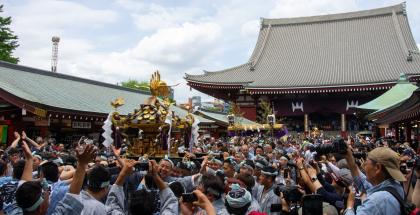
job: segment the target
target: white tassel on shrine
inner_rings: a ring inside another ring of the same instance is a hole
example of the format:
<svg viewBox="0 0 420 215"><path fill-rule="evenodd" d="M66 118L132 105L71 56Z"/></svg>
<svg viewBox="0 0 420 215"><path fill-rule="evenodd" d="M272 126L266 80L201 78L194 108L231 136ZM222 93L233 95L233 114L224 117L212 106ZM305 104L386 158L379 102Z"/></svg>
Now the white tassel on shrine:
<svg viewBox="0 0 420 215"><path fill-rule="evenodd" d="M110 113L105 121L103 127L102 125L102 129L105 131L102 133L102 137L104 137L104 141L102 143L106 148L110 147L114 140L113 141L112 135L113 131L112 130L112 120L111 122L112 113Z"/></svg>
<svg viewBox="0 0 420 215"><path fill-rule="evenodd" d="M199 130L199 126L197 125L201 122L196 118L194 116L194 121L191 128L191 137L189 145L190 151L191 153L192 151L192 147L197 144L198 144Z"/></svg>
<svg viewBox="0 0 420 215"><path fill-rule="evenodd" d="M170 110L169 112L166 116L165 123L168 124L169 124L168 136L167 141L168 152L167 156L170 156L171 142L171 137L172 121L172 113Z"/></svg>

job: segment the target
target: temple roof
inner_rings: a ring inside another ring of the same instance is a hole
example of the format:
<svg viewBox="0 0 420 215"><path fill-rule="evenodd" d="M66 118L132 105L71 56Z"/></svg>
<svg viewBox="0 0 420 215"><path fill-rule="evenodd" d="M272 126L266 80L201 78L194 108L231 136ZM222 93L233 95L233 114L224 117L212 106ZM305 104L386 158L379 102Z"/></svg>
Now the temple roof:
<svg viewBox="0 0 420 215"><path fill-rule="evenodd" d="M361 109L370 110L376 111L373 113L375 114L382 111L386 109L394 106L408 99L418 88L417 86L409 82L404 74L401 74L397 84L383 94L376 98L364 104L357 107L357 108Z"/></svg>
<svg viewBox="0 0 420 215"><path fill-rule="evenodd" d="M106 114L113 110L110 102L118 97L124 98L126 104L117 109L123 114L126 114L130 112L141 103L150 96L150 92L135 90L119 86L77 77L33 68L24 66L11 64L0 61L0 89L26 102L48 109L61 109L69 111L77 111Z"/></svg>
<svg viewBox="0 0 420 215"><path fill-rule="evenodd" d="M50 111L62 111L70 113L88 114L95 114L105 116L113 110L110 102L119 97L124 98L125 104L118 108L118 112L124 115L130 113L152 95L147 91L136 90L115 85L77 77L33 68L19 65L12 64L0 61L0 97L7 96L4 100L9 100L20 108L30 105ZM172 105L171 109L177 115L182 118L186 116L188 112L178 107ZM215 122L197 115L193 115L203 123L212 123ZM18 105L13 101L18 101Z"/></svg>
<svg viewBox="0 0 420 215"><path fill-rule="evenodd" d="M196 111L195 113L211 120L219 122L227 126L229 124L227 114L218 112L209 111L200 109L201 110ZM261 125L253 121L247 119L243 117L237 117L237 123L248 126L259 126Z"/></svg>
<svg viewBox="0 0 420 215"><path fill-rule="evenodd" d="M291 89L345 87L368 85L394 84L400 73L404 73L411 77L420 77L420 55L410 29L405 10L405 3L393 6L363 11L329 15L293 18L271 19L262 19L259 36L254 50L248 62L235 67L213 72L206 71L201 75L192 75L186 74L185 78L193 87L198 84L233 85L241 85L247 89Z"/></svg>

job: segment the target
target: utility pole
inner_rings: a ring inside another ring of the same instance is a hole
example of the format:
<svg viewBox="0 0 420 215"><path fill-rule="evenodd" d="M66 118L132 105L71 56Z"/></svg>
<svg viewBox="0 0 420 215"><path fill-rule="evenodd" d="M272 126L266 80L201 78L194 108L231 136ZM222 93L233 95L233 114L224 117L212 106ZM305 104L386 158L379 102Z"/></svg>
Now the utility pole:
<svg viewBox="0 0 420 215"><path fill-rule="evenodd" d="M57 68L58 54L58 44L60 40L61 39L57 36L53 36L52 39L53 46L52 47L52 52L51 67L51 71L53 72L57 72Z"/></svg>

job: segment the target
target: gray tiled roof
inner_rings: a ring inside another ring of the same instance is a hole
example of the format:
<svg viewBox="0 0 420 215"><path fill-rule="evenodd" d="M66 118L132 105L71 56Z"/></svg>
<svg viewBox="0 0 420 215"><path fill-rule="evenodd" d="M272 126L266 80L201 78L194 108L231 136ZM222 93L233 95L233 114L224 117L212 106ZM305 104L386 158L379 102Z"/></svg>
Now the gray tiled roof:
<svg viewBox="0 0 420 215"><path fill-rule="evenodd" d="M213 120L221 122L227 126L229 124L227 116L228 115L223 113L219 113L208 111L202 110L198 110L197 112L198 114L202 114L203 116ZM237 117L238 123L245 125L250 125L257 126L261 124L259 124L253 121L247 119L243 117Z"/></svg>
<svg viewBox="0 0 420 215"><path fill-rule="evenodd" d="M47 106L52 110L56 108L64 109L70 111L75 111L90 112L102 114L107 114L113 110L110 104L111 101L118 97L124 98L125 104L117 109L123 115L130 113L147 99L151 94L147 91L140 91L105 83L47 71L32 68L8 63L0 61L0 89L5 91L23 100L43 106ZM170 107L181 119L187 115L187 111L175 106ZM195 115L202 123L213 123L214 121L203 118Z"/></svg>
<svg viewBox="0 0 420 215"><path fill-rule="evenodd" d="M113 110L110 104L111 101L118 97L122 97L125 101L125 105L117 109L122 115L131 112L141 103L151 95L147 92L134 90L119 86L76 77L32 68L18 65L9 64L4 62L0 62L0 89L4 90L13 95L27 101L55 108L63 108L61 109L98 113L108 113Z"/></svg>
<svg viewBox="0 0 420 215"><path fill-rule="evenodd" d="M394 6L364 11L330 15L308 17L277 19L262 19L259 37L255 48L248 62L237 67L214 72L206 72L202 75L186 75L187 81L201 83L226 84L238 84L243 85L247 88L291 88L329 86L341 86L361 84L371 84L395 82L400 73L420 75L420 54L412 54L412 61L407 60L408 53L413 51L418 53L418 49L411 33L405 10L405 4L399 4Z"/></svg>
<svg viewBox="0 0 420 215"><path fill-rule="evenodd" d="M188 114L188 111L180 107L172 105L170 108L173 112L174 111L177 116L181 118L185 118ZM214 123L214 121L209 119L207 119L198 115L194 114L193 115L194 117L200 121L200 123L210 124Z"/></svg>

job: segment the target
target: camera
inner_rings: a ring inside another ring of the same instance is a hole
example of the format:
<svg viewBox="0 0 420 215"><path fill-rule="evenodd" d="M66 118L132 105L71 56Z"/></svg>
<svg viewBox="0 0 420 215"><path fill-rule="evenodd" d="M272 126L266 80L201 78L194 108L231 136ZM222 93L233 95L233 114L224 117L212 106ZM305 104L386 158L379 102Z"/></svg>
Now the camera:
<svg viewBox="0 0 420 215"><path fill-rule="evenodd" d="M315 147L315 150L318 156L333 153L346 154L347 152L347 145L343 139L338 139L340 140L336 140L331 144L321 144Z"/></svg>
<svg viewBox="0 0 420 215"><path fill-rule="evenodd" d="M134 166L134 167L136 171L148 171L149 169L149 163L147 162L141 162L137 164Z"/></svg>
<svg viewBox="0 0 420 215"><path fill-rule="evenodd" d="M364 158L362 159L366 160L367 154L366 152L353 152L353 156L357 159L359 159Z"/></svg>
<svg viewBox="0 0 420 215"><path fill-rule="evenodd" d="M290 212L289 214L293 215L298 214L298 211L300 207L297 203L301 200L303 195L302 194L298 189L299 188L295 185L285 185L281 184L276 187L275 186L274 193L279 196L282 192L285 199L289 204L290 206ZM280 204L272 204L270 210L270 212L282 212L282 205Z"/></svg>
<svg viewBox="0 0 420 215"><path fill-rule="evenodd" d="M420 160L418 156L415 156L415 157L407 161L406 162L408 168L419 167L420 167Z"/></svg>
<svg viewBox="0 0 420 215"><path fill-rule="evenodd" d="M182 201L185 202L191 203L197 201L198 201L198 200L197 196L193 193L183 193L182 196Z"/></svg>
<svg viewBox="0 0 420 215"><path fill-rule="evenodd" d="M300 201L302 197L302 193L299 191L297 186L295 185L287 185L279 184L276 188L275 186L274 193L278 196L280 196L280 193L283 193L283 195L286 201L289 202L296 202Z"/></svg>

